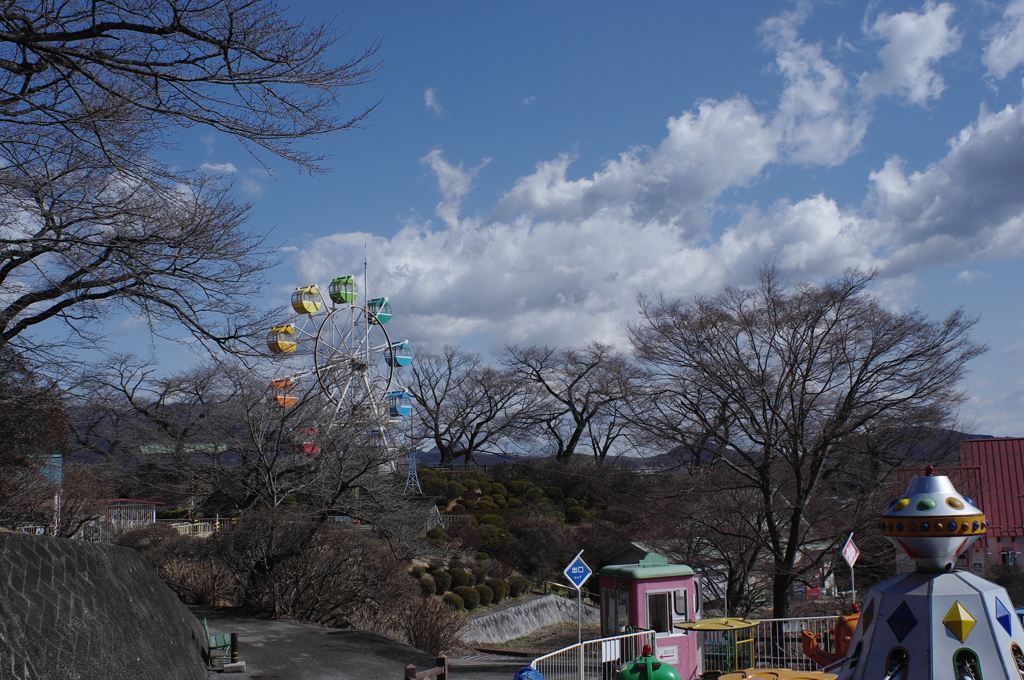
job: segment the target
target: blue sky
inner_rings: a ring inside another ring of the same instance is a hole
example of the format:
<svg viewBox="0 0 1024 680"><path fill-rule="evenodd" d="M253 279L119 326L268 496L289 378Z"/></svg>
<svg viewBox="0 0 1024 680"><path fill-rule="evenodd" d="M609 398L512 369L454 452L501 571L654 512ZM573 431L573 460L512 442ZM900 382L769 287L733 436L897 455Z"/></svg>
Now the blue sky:
<svg viewBox="0 0 1024 680"><path fill-rule="evenodd" d="M331 22L341 35L336 54L343 60L380 38L380 70L372 83L345 91L339 104L344 115L381 101L366 129L346 131L316 144L332 156L329 174L310 176L269 158L272 175L230 140L206 135L181 149L180 162L228 170L241 198L253 202L251 228L283 246L265 304L283 308L293 287L361 271L365 244L372 293L389 296L396 312L390 330L426 350L449 343L497 353L505 343L575 344L593 339L625 345L624 324L635 321L638 292L685 296L750 282L757 266L773 260L790 281L819 281L852 266L879 270L874 292L894 310L920 309L936 319L959 305L981 317L975 336L992 349L972 366L962 415L971 431L1006 436L1024 435L1024 266L1024 0L933 2L644 2L398 3L332 3L304 0L291 5L292 17Z"/></svg>

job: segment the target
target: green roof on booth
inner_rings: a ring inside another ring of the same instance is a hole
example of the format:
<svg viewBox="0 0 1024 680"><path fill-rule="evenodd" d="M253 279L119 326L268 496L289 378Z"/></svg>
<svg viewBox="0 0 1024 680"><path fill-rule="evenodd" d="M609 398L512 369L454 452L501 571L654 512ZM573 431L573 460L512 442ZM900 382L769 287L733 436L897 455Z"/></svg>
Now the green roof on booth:
<svg viewBox="0 0 1024 680"><path fill-rule="evenodd" d="M676 564L668 564L667 558L652 552L643 558L639 563L631 564L616 564L608 565L600 569L599 575L612 577L636 579L661 578L694 575L694 571L689 566Z"/></svg>

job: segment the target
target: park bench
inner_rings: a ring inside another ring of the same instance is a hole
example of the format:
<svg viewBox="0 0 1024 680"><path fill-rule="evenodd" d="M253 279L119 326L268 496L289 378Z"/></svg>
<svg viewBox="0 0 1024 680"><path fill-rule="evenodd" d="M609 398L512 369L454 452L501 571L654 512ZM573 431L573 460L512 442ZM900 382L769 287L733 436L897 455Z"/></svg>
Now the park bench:
<svg viewBox="0 0 1024 680"><path fill-rule="evenodd" d="M231 657L231 635L211 635L209 630L208 621L204 617L204 627L208 643L207 664L209 668L216 668L216 663L219 659L221 667L228 662L235 661Z"/></svg>

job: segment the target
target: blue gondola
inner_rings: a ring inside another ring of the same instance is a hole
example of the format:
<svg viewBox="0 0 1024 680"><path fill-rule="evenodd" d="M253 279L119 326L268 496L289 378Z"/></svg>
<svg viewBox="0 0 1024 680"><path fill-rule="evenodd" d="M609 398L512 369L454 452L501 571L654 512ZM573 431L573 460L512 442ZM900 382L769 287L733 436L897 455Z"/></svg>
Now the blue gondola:
<svg viewBox="0 0 1024 680"><path fill-rule="evenodd" d="M408 341L402 341L391 344L392 352L386 357L386 361L389 366L396 367L406 367L412 362L412 353Z"/></svg>
<svg viewBox="0 0 1024 680"><path fill-rule="evenodd" d="M403 390L389 392L386 396L389 406L389 411L392 418L403 418L411 415L413 409L410 395Z"/></svg>
<svg viewBox="0 0 1024 680"><path fill-rule="evenodd" d="M368 322L372 324L385 324L392 318L392 310L387 298L383 297L370 300L367 304L368 316Z"/></svg>

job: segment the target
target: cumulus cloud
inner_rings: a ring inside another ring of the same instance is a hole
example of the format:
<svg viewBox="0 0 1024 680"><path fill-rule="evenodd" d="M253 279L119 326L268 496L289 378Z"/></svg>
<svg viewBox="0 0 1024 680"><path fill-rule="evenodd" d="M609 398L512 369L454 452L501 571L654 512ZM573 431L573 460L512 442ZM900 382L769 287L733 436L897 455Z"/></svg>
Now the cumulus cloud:
<svg viewBox="0 0 1024 680"><path fill-rule="evenodd" d="M364 233L335 234L310 243L295 255L303 280L326 280L338 274L339 262L356 271L368 249L373 293L389 295L399 313L393 321L396 332L429 349L474 335L498 349L506 342L577 343L590 339L622 343L625 324L636 320L636 295L661 291L676 297L717 290L724 284L748 284L755 268L771 260L795 281L834 276L849 267L879 270L878 295L894 309L910 305L917 285L915 273L931 265L965 263L959 281L969 282L977 276L966 263L1024 253L1024 116L1024 105L986 111L949 141L948 153L924 169L913 170L899 157L890 158L865 177L868 188L860 205L841 205L825 193L780 199L768 205L737 202L744 189L762 180L774 166L790 163L832 165L842 162L858 149L870 118L860 95L890 92L922 104L942 91L942 81L933 70L936 60L956 48L960 35L949 27L950 5L929 3L920 12L878 17L869 32L888 41L880 54L884 68L853 86L817 45L803 43L797 30L805 17L796 11L763 23L761 33L783 81L777 110L759 111L745 96L703 101L667 122L665 136L656 146L628 149L588 176L572 176L573 156L565 154L541 162L499 198L490 214L463 216L462 205L487 160L470 169L447 160L439 148L420 159L436 178L440 199L434 220L411 220L391 239Z"/></svg>
<svg viewBox="0 0 1024 680"><path fill-rule="evenodd" d="M982 60L988 70L986 75L999 79L1003 78L1024 61L1024 0L1012 0L1005 9L1002 21L989 32L990 42L984 49Z"/></svg>
<svg viewBox="0 0 1024 680"><path fill-rule="evenodd" d="M948 22L954 12L954 6L949 3L938 4L929 0L919 13L909 11L893 15L881 14L866 32L870 38L887 40L877 55L882 63L882 70L861 75L859 85L867 96L894 95L905 97L909 102L924 105L930 100L939 98L945 87L944 79L933 68L941 58L958 50L961 44L961 35L958 29L949 26Z"/></svg>
<svg viewBox="0 0 1024 680"><path fill-rule="evenodd" d="M200 167L200 169L219 174L233 174L237 172L237 169L235 165L229 162L221 164L203 163Z"/></svg>
<svg viewBox="0 0 1024 680"><path fill-rule="evenodd" d="M434 88L428 88L424 93L424 100L426 108L432 112L436 116L441 116L444 110L437 98Z"/></svg>
<svg viewBox="0 0 1024 680"><path fill-rule="evenodd" d="M462 200L468 193L471 188L473 180L482 168L489 163L491 159L484 159L480 165L469 170L465 170L461 164L454 166L444 160L440 149L435 149L421 159L421 163L429 165L437 177L442 200L436 208L436 215L442 219L450 228L455 229L459 228L459 217Z"/></svg>
<svg viewBox="0 0 1024 680"><path fill-rule="evenodd" d="M806 9L802 8L767 20L760 26L766 44L776 51L776 64L786 83L773 124L780 130L783 142L783 151L791 161L832 166L842 163L857 149L867 129L869 120L867 112L852 95L848 81L839 68L823 57L821 44L807 45L798 36L798 28L806 18Z"/></svg>
<svg viewBox="0 0 1024 680"><path fill-rule="evenodd" d="M513 188L501 198L495 210L496 219L507 219L519 213L565 220L581 220L603 215L607 217L644 223L652 222L676 226L694 236L700 236L708 220L701 212L707 203L730 187L746 185L753 181L765 166L776 158L779 135L745 98L738 97L722 102L709 100L700 102L696 110L668 120L668 136L654 149L631 149L590 177L569 180L567 172L573 158L567 155L537 164L536 172L518 180Z"/></svg>

